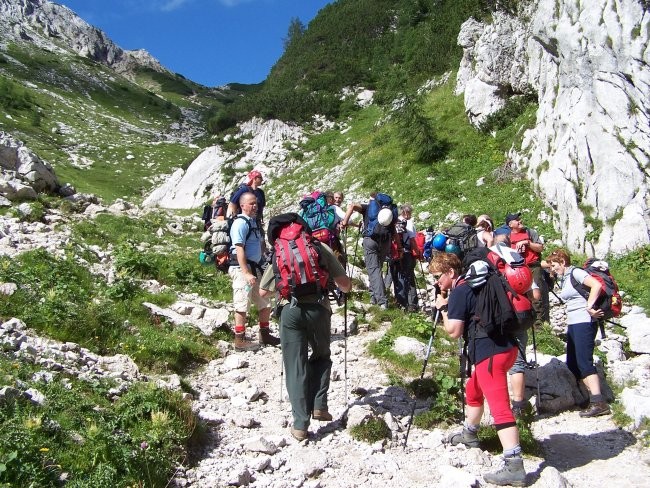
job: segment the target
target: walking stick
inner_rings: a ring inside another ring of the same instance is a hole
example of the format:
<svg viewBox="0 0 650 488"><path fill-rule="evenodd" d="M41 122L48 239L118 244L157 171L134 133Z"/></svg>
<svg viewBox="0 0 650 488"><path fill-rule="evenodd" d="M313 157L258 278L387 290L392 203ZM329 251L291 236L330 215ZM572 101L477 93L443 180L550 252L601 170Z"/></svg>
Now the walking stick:
<svg viewBox="0 0 650 488"><path fill-rule="evenodd" d="M441 310L437 309L433 323L432 332L429 340L423 365L419 381L415 393L415 397L412 405L410 418L408 424L407 431L403 446L403 449L405 449L407 444L410 431L413 421L416 407L417 399L417 391L423 379L426 369L431 351L437 325L438 319L440 315L440 311Z"/></svg>
<svg viewBox="0 0 650 488"><path fill-rule="evenodd" d="M532 334L534 357L534 365L536 372L536 404L537 414L539 415L541 408L541 398L539 378L539 365L537 361L537 352L536 341L535 326L533 325L532 329Z"/></svg>
<svg viewBox="0 0 650 488"><path fill-rule="evenodd" d="M347 409L349 399L348 398L348 384L347 361L347 346L348 324L347 312L348 306L347 293L343 293L344 321L344 378L345 400L345 404ZM345 239L342 246L343 250L344 257L346 264L346 276L352 268L350 267L348 268L349 263L347 251L347 228L344 229L345 235ZM355 254L356 252L356 246L355 248ZM357 243L358 245L358 238Z"/></svg>
<svg viewBox="0 0 650 488"><path fill-rule="evenodd" d="M348 382L347 359L347 337L348 333L347 314L347 295L348 294L344 293L344 329L344 377L345 399L345 404L347 409L348 403Z"/></svg>
<svg viewBox="0 0 650 488"><path fill-rule="evenodd" d="M465 418L465 376L467 364L466 359L464 353L464 342L462 337L459 337L458 341L459 349L459 362L460 386L461 404L463 421Z"/></svg>

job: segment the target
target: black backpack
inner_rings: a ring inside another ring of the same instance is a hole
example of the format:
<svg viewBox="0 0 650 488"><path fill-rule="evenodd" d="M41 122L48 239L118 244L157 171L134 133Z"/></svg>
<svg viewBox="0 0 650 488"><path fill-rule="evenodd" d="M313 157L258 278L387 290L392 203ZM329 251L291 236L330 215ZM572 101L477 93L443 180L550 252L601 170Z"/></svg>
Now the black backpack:
<svg viewBox="0 0 650 488"><path fill-rule="evenodd" d="M460 252L460 259L462 260L467 253L478 246L478 238L476 229L465 222L460 222L453 225L444 232L444 234L447 238L446 246L457 246Z"/></svg>

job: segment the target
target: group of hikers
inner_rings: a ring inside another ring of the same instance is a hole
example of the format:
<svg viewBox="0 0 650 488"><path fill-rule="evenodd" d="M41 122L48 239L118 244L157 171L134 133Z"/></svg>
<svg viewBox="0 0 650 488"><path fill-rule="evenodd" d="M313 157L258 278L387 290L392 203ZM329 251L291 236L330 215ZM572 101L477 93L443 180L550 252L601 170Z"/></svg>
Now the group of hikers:
<svg viewBox="0 0 650 488"><path fill-rule="evenodd" d="M331 308L329 294L334 290L344 297L352 288L345 245L346 228L358 226L351 220L356 212L362 216L359 231L368 278L371 303L384 310L390 306L386 285L393 282L395 305L411 313L420 309L418 299L430 296L425 284L423 297L418 297L415 273L416 263L428 260L427 268L433 280L434 297L428 305L436 308L434 323L441 317L444 330L452 338L463 339L467 378L464 383L465 417L462 430L449 436L450 444L479 447L478 429L486 400L502 447L505 464L499 471L484 474L485 481L499 485L525 486L526 480L516 420L531 406L525 397L524 369L530 364L525 356L529 330L549 321L549 288L556 279L560 298L567 305L567 365L578 381L582 381L589 391L589 403L580 415L587 418L611 412L601 392L593 358L597 329L605 311L596 307L603 285L588 272L572 265L570 253L558 248L542 260L545 244L536 231L525 226L520 212L506 214L503 225L496 228L488 215L465 215L458 224L423 240L414 225L411 205L405 204L398 208L387 194L372 192L367 202L351 202L343 212L341 192L315 192L302 198L299 212L278 215L269 220L265 237L263 214L265 199L262 173L251 170L246 184L238 187L225 207L223 198L219 199L223 219L231 219L228 273L232 279L234 314L235 350L252 351L264 345L281 346L286 386L293 412L292 436L300 441L307 439L310 420L332 421L327 402L331 368L330 349ZM257 306L259 321L258 342L246 338L246 326L251 304ZM270 333L271 299L277 292L275 315L279 323L279 338ZM205 223L214 220L217 206ZM505 299L511 316L505 317ZM427 244L433 252L425 258ZM508 388L508 375L512 392L512 403ZM389 270L386 276L383 271L386 262Z"/></svg>

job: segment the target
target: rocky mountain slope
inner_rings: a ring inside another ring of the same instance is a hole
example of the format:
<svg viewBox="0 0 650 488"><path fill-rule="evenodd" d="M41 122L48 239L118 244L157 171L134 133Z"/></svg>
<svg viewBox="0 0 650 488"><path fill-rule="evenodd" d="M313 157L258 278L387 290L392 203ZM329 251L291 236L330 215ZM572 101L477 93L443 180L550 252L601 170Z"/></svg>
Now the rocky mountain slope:
<svg viewBox="0 0 650 488"><path fill-rule="evenodd" d="M513 147L510 156L527 173L545 201L554 211L554 221L570 249L600 255L610 252L621 253L649 242L650 216L648 194L648 166L650 162L650 13L646 2L598 0L586 3L573 0L522 1L518 16L496 11L489 23L470 19L464 24L459 35L459 43L464 47L464 56L458 75L457 91L464 95L468 116L476 125L505 105L513 94L534 93L539 101L536 126L524 134L521 147Z"/></svg>
<svg viewBox="0 0 650 488"><path fill-rule="evenodd" d="M488 21L467 20L457 40L464 49L464 57L458 70L456 92L463 95L468 119L476 126L522 96L535 96L539 103L534 127L523 134L521 146L512 146L508 156L528 177L552 212L553 224L570 250L601 256L609 252L620 254L650 242L650 218L648 194L648 164L650 160L650 54L648 50L650 15L645 4L636 0L613 1L605 0L587 4L570 0L526 1L519 2L518 14L496 11ZM193 164L220 168L224 158L211 148ZM281 160L271 165L270 176L284 173L285 162ZM195 206L196 199L188 199L184 205L175 200L174 206Z"/></svg>
<svg viewBox="0 0 650 488"><path fill-rule="evenodd" d="M65 6L45 0L0 0L0 15L3 19L2 27L3 37L8 40L26 40L46 49L56 52L61 50L61 45L68 47L79 55L93 60L114 69L119 73L134 79L136 68L150 68L159 72L169 72L145 50L128 51L119 47L102 31L86 22Z"/></svg>

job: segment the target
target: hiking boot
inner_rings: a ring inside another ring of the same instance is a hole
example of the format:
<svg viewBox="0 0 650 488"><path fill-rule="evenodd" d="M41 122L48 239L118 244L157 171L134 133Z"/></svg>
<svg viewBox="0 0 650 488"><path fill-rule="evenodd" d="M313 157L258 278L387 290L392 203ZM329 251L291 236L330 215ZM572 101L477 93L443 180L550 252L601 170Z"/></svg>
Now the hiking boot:
<svg viewBox="0 0 650 488"><path fill-rule="evenodd" d="M235 333L234 346L235 351L245 352L246 351L255 351L261 348L259 344L246 339L245 333Z"/></svg>
<svg viewBox="0 0 650 488"><path fill-rule="evenodd" d="M327 409L314 409L312 417L313 419L321 421L331 421L333 420L333 416L329 413Z"/></svg>
<svg viewBox="0 0 650 488"><path fill-rule="evenodd" d="M308 431L306 430L297 429L293 427L291 429L291 434L295 439L299 441L303 441L307 439L308 437Z"/></svg>
<svg viewBox="0 0 650 488"><path fill-rule="evenodd" d="M497 485L526 486L526 473L524 469L522 457L509 457L504 459L504 466L496 472L490 473L486 473L483 477L486 482Z"/></svg>
<svg viewBox="0 0 650 488"><path fill-rule="evenodd" d="M459 444L463 444L470 448L480 448L480 442L477 433L471 431L465 428L460 432L452 433L448 439L451 445L455 446Z"/></svg>
<svg viewBox="0 0 650 488"><path fill-rule="evenodd" d="M280 338L271 335L269 328L260 328L258 336L259 343L265 345L276 346L280 345Z"/></svg>
<svg viewBox="0 0 650 488"><path fill-rule="evenodd" d="M607 402L603 401L599 402L590 403L588 409L584 410L579 413L580 417L592 417L609 414L610 412L610 408Z"/></svg>

